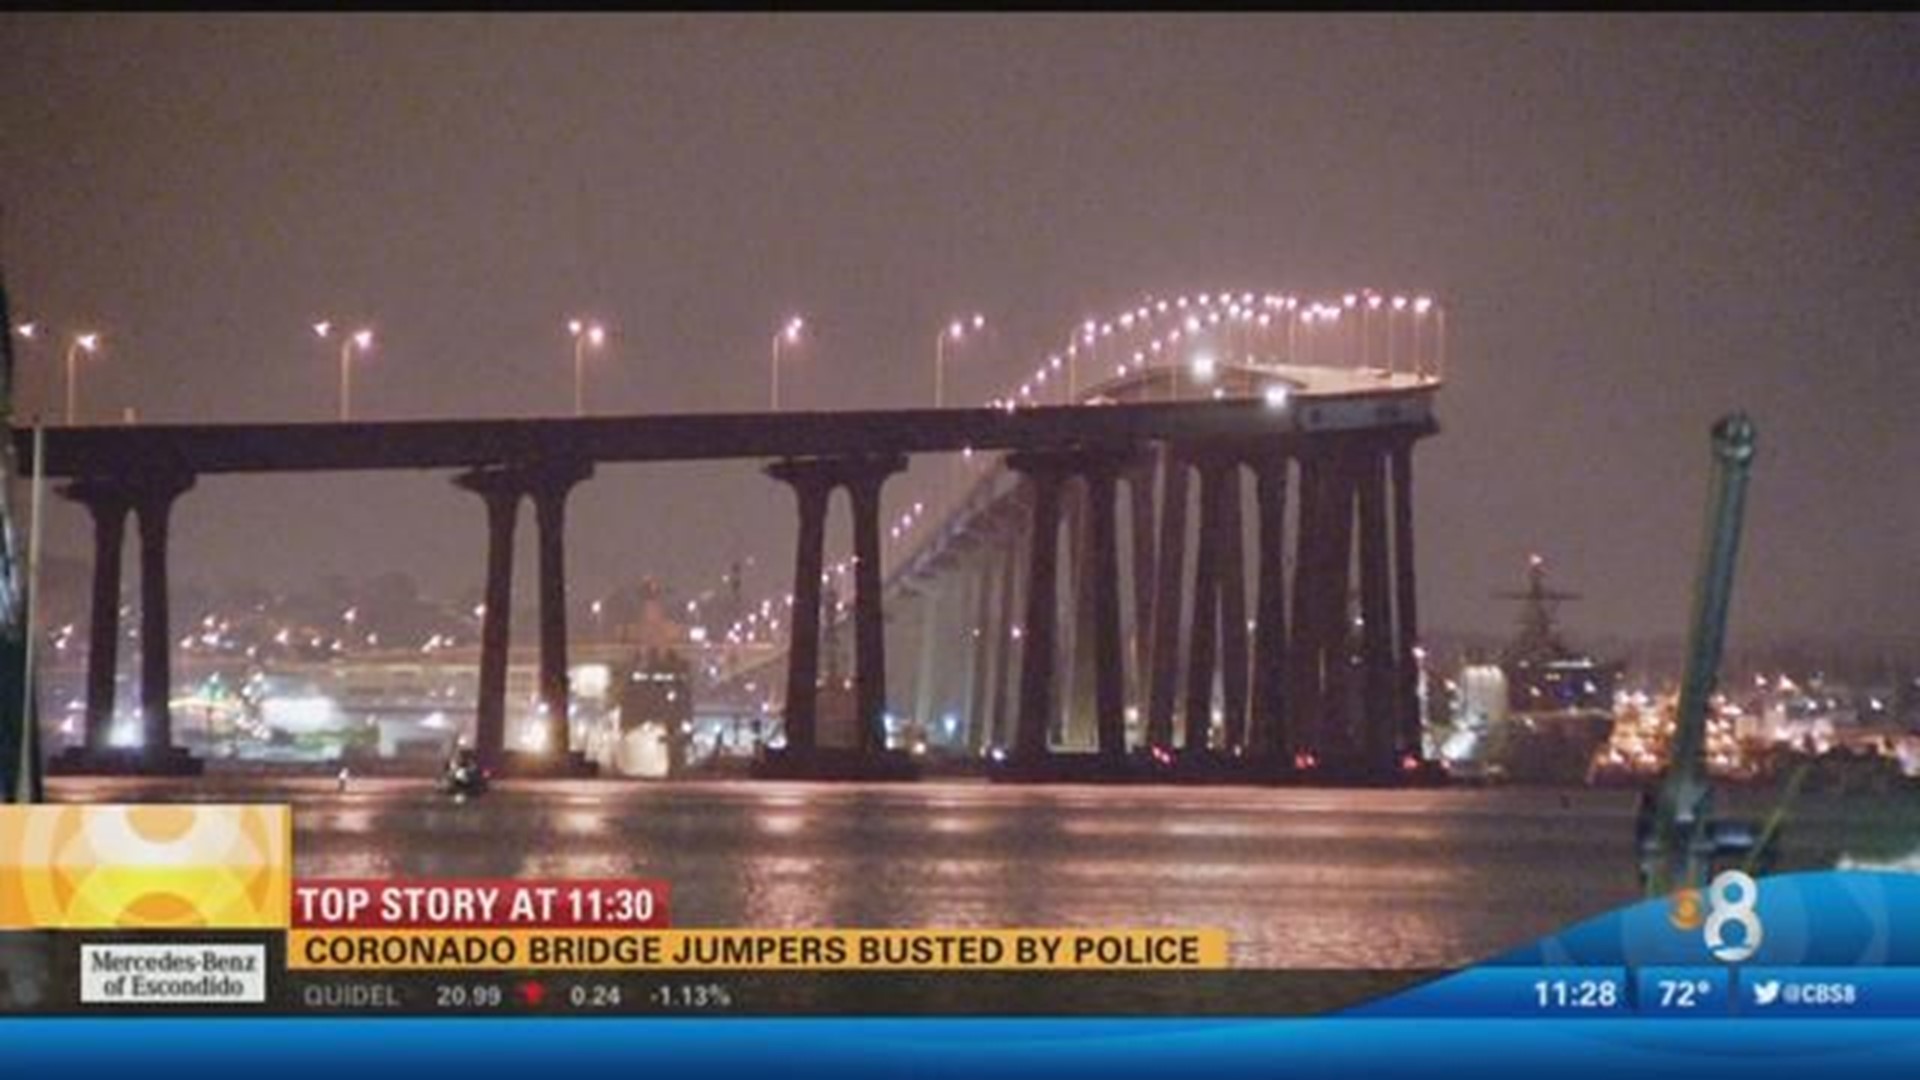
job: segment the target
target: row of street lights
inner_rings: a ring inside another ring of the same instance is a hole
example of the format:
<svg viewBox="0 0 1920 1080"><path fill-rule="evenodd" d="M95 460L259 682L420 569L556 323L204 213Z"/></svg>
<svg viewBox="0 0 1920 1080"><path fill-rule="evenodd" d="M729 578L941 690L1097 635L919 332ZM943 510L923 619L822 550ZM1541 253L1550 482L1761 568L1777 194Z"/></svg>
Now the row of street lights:
<svg viewBox="0 0 1920 1080"><path fill-rule="evenodd" d="M74 424L77 408L77 388L76 371L78 358L83 352L90 355L100 351L101 335L93 331L81 331L71 334L65 354L65 420L68 425ZM27 322L16 325L13 330L16 336L26 342L37 342L40 336L40 326L33 322Z"/></svg>
<svg viewBox="0 0 1920 1080"><path fill-rule="evenodd" d="M339 340L339 420L351 420L353 356L371 352L376 337L371 327L363 326L349 331L329 318L311 323L312 332L322 341ZM599 321L575 317L565 324L573 346L574 390L574 416L585 416L584 385L585 353L590 349L599 350L607 343L608 331ZM984 331L988 322L980 313L953 320L935 336L934 408L944 408L946 354L949 346L956 346ZM65 355L65 423L73 425L77 416L77 361L81 353L96 354L101 346L101 334L91 331L73 333ZM780 411L780 373L783 348L799 345L809 325L801 315L788 317L771 338L771 411ZM39 341L42 330L36 322L17 324L12 331L25 342Z"/></svg>

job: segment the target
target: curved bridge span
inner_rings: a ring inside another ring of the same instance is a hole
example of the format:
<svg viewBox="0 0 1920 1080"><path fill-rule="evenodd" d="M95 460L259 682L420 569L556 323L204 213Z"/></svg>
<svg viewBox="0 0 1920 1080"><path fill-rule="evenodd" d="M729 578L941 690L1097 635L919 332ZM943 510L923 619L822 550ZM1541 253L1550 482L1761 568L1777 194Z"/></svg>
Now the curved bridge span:
<svg viewBox="0 0 1920 1080"><path fill-rule="evenodd" d="M1139 778L1217 775L1246 779L1407 779L1422 772L1411 490L1411 446L1438 429L1432 407L1439 380L1427 375L1269 365L1223 365L1200 386L1178 369L1152 368L1091 386L1085 408L1118 416L1188 406L1212 411L1219 428L1111 443L1070 441L998 455L966 454L965 482L930 513L903 518L906 542L886 552L876 581L861 582L860 530L873 483L902 462L787 462L769 471L795 488L802 528L784 650L721 674L722 687L784 688L761 705L783 715L787 751L899 751L927 741L988 759L1000 772L1040 777ZM823 734L819 714L822 650L851 643L854 729ZM854 557L830 568L821 559L828 494L846 487L855 522ZM812 625L790 613L816 609L841 577L852 577L853 607Z"/></svg>

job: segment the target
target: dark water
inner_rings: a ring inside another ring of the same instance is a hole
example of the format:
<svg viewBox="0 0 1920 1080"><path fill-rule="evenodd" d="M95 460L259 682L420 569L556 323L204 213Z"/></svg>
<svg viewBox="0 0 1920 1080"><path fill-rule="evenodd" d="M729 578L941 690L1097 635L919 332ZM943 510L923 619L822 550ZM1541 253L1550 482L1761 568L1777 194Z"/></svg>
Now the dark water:
<svg viewBox="0 0 1920 1080"><path fill-rule="evenodd" d="M457 805L422 781L359 781L343 796L328 781L219 778L199 781L55 780L50 794L60 801L292 801L297 874L318 877L446 876L651 877L672 882L671 919L680 926L1222 927L1228 932L1235 967L1438 969L1472 962L1636 898L1631 791L1522 789L1322 790L1231 788L1014 787L962 782L885 785L714 783L532 782L503 786L479 800ZM1830 866L1844 854L1884 857L1920 846L1920 796L1801 796L1786 824L1781 870ZM1751 794L1727 799L1728 811L1757 815L1773 808L1771 798Z"/></svg>

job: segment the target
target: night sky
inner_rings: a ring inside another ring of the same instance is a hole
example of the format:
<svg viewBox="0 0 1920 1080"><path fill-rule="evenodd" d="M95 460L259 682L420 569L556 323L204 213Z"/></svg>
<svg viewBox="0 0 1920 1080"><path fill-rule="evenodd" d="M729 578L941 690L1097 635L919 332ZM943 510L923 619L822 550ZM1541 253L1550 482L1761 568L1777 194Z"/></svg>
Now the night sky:
<svg viewBox="0 0 1920 1080"><path fill-rule="evenodd" d="M782 397L795 409L929 404L934 333L957 312L986 311L996 333L952 354L948 400L978 402L1014 383L1083 318L1133 306L1145 292L1431 290L1450 310L1443 432L1415 455L1422 617L1428 628L1501 631L1530 550L1588 598L1570 618L1587 634L1674 635L1683 631L1702 524L1710 422L1734 406L1750 410L1761 436L1733 614L1735 638L1920 634L1920 21L1907 17L619 17L0 17L0 253L19 319L105 333L104 353L82 363L81 410L94 421L326 420L337 410L337 353L307 328L320 317L373 323L379 345L355 371L356 418L550 416L571 410L570 314L593 313L615 330L609 351L589 360L589 408L598 413L753 409L767 402L769 336L795 310L817 328L784 371ZM405 570L442 595L478 587L484 562L481 505L437 474L207 478L175 508L175 581L303 586L322 575ZM785 591L794 529L788 492L737 464L604 468L572 501L570 566L577 595L657 575L687 596L710 586L732 556L753 557L749 593ZM43 343L22 355L23 414L60 414L60 346ZM48 529L56 550L81 555L83 512L61 502ZM532 598L530 513L523 515L520 597Z"/></svg>

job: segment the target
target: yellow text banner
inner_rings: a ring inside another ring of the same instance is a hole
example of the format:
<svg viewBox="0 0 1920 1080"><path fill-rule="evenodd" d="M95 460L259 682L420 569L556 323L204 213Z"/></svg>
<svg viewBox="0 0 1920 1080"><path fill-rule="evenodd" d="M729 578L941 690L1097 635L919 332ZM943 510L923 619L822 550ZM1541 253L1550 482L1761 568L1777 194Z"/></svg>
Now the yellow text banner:
<svg viewBox="0 0 1920 1080"><path fill-rule="evenodd" d="M289 968L312 970L931 970L1152 970L1225 968L1229 962L1226 931L1210 929L913 929L748 930L696 929L638 932L603 930L290 930L287 958Z"/></svg>

